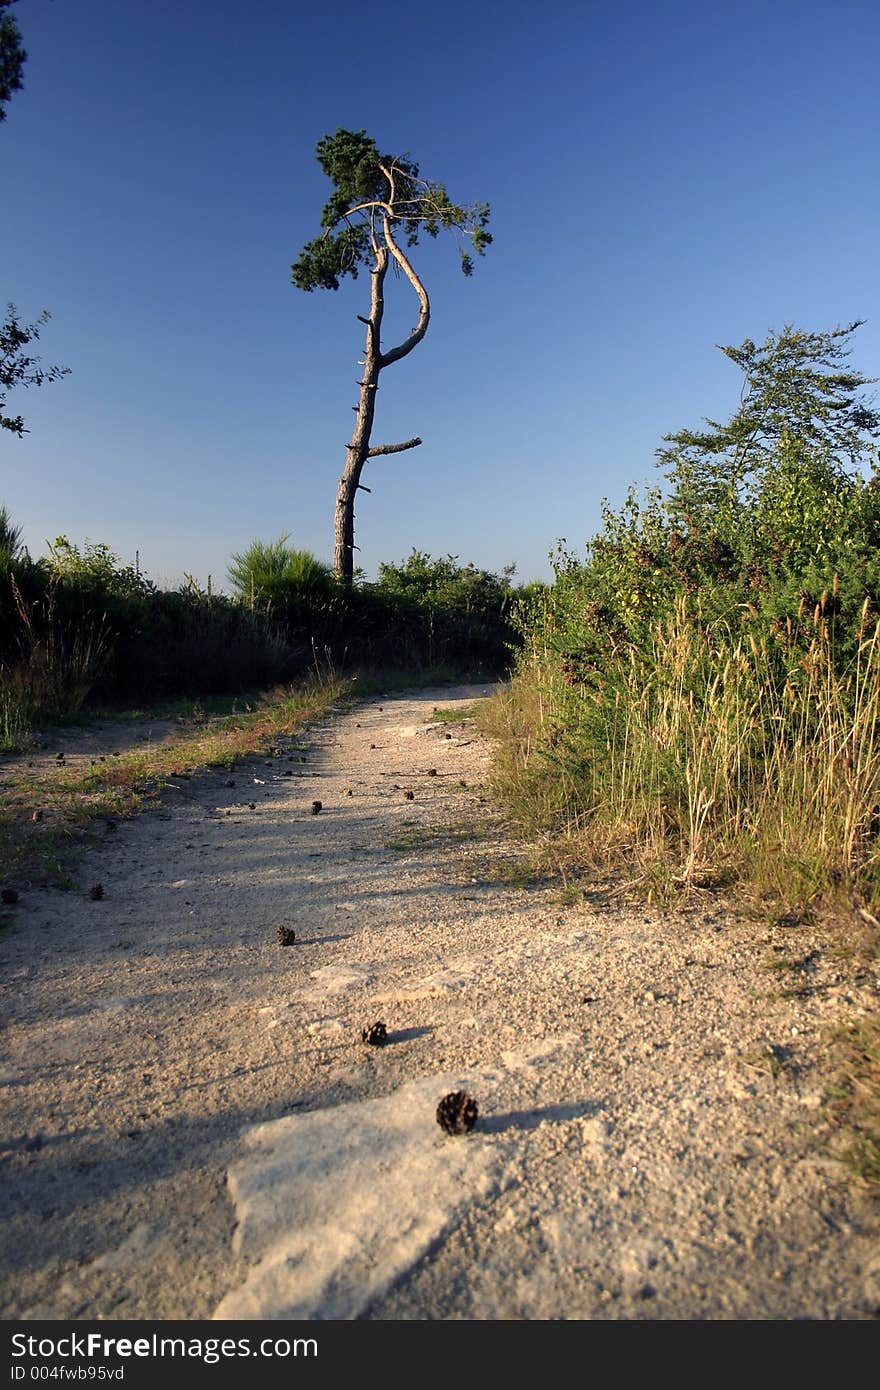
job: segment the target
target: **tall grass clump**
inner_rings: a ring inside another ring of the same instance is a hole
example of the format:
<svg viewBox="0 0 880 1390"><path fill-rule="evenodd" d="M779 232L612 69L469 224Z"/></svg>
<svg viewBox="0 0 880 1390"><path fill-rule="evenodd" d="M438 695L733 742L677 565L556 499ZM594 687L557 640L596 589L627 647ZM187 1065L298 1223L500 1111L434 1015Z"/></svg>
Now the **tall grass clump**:
<svg viewBox="0 0 880 1390"><path fill-rule="evenodd" d="M51 583L41 599L33 603L26 603L13 573L7 573L6 580L19 623L14 643L0 664L0 748L14 748L20 746L36 722L69 720L79 714L106 669L110 654L110 637L103 619L81 619L76 625L62 622L58 613L58 589Z"/></svg>
<svg viewBox="0 0 880 1390"><path fill-rule="evenodd" d="M253 607L272 608L281 612L289 612L329 598L334 588L332 569L308 551L289 546L289 534L284 533L274 542L253 541L245 551L233 554L228 569L228 577L237 596Z"/></svg>
<svg viewBox="0 0 880 1390"><path fill-rule="evenodd" d="M880 419L857 401L858 378L842 374L833 353L840 344L790 332L771 341L777 371L789 384L792 359L799 364L802 393L842 393L825 434L815 412L807 436L802 399L788 400L788 418L771 431L777 397L759 371L769 352L749 344L752 391L768 395L758 418L714 427L716 434L670 436L678 450L663 450L672 485L606 514L583 562L560 550L553 585L533 595L517 614L523 644L512 683L486 715L498 739L494 778L514 818L531 832L542 832L561 859L613 867L656 896L734 882L803 910L845 894L876 901L880 884L880 483L868 437L880 427ZM821 370L820 350L833 355L832 386Z"/></svg>
<svg viewBox="0 0 880 1390"><path fill-rule="evenodd" d="M533 636L508 693L499 698L491 718L502 739L494 777L512 811L529 830L552 829L571 855L600 864L621 863L653 893L744 880L805 907L835 889L860 887L870 898L880 886L880 627L864 603L855 654L839 669L835 659L834 628L821 603L803 620L774 633L762 632L754 612L747 609L739 626L707 621L679 595L671 615L650 625L644 641L613 654L590 675L576 676Z"/></svg>

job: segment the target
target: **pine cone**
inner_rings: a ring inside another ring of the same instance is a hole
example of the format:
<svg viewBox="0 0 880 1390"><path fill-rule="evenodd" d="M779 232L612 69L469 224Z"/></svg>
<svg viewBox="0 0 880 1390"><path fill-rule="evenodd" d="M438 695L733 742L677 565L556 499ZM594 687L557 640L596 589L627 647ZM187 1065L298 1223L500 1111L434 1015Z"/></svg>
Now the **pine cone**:
<svg viewBox="0 0 880 1390"><path fill-rule="evenodd" d="M362 1030L362 1041L367 1044L374 1046L383 1046L387 1041L387 1028L383 1021L378 1021L367 1027Z"/></svg>
<svg viewBox="0 0 880 1390"><path fill-rule="evenodd" d="M414 800L414 792L411 790L406 790L404 794L406 800L410 801Z"/></svg>
<svg viewBox="0 0 880 1390"><path fill-rule="evenodd" d="M465 1134L472 1129L478 1116L477 1102L466 1091L458 1091L446 1095L438 1105L436 1114L437 1122L445 1132L451 1135Z"/></svg>
<svg viewBox="0 0 880 1390"><path fill-rule="evenodd" d="M104 886L100 883L94 883L90 889L90 898L94 901L101 901L104 897Z"/></svg>
<svg viewBox="0 0 880 1390"><path fill-rule="evenodd" d="M311 812L313 815L317 815L321 812L322 808L322 802L319 800L313 800L311 807Z"/></svg>
<svg viewBox="0 0 880 1390"><path fill-rule="evenodd" d="M279 925L277 928L277 939L280 946L287 947L295 944L296 937L294 929Z"/></svg>

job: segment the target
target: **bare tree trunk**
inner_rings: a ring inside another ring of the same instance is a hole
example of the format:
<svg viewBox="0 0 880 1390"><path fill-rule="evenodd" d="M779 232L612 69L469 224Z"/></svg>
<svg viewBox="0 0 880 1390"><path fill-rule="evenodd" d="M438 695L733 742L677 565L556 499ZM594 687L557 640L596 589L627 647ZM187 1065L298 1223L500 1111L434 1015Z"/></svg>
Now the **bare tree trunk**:
<svg viewBox="0 0 880 1390"><path fill-rule="evenodd" d="M360 319L367 325L363 375L359 383L360 389L359 403L355 407L356 421L347 451L346 463L338 485L335 512L334 568L337 579L345 585L352 585L354 569L354 504L363 468L368 457L402 451L419 445L422 441L416 437L401 444L370 447L379 375L384 367L408 354L423 337L428 325L430 310L427 294L405 255L394 242L386 217L384 221L385 246L376 245L376 264L371 273L371 305L369 319ZM389 262L389 251L407 275L419 298L420 307L419 322L404 343L384 354L381 350L381 326L384 313L384 282Z"/></svg>

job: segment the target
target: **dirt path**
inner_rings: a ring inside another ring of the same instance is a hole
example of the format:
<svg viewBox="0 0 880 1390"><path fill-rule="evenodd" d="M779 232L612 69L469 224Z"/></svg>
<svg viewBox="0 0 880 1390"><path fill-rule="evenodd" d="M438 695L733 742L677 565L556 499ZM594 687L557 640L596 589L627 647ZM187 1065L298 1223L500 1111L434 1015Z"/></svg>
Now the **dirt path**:
<svg viewBox="0 0 880 1390"><path fill-rule="evenodd" d="M105 885L104 901L50 890L26 894L0 939L7 1015L0 1068L5 1140L1 1181L3 1317L154 1318L222 1316L428 1318L870 1317L880 1314L880 1259L876 1207L826 1154L822 1109L826 1028L877 1007L878 981L837 958L819 930L740 922L719 908L679 916L561 905L558 885L522 886L518 856L480 789L488 751L472 725L434 722L433 707L465 707L481 690L460 688L380 699L310 732L305 763L291 740L281 757L251 763L185 783L164 811L124 825L84 862L80 881ZM481 1118L469 1137L446 1138L434 1120L439 1097L463 1087L477 1099ZM390 1033L386 1047L365 1047L360 1030L381 1018ZM295 945L278 945L278 926L295 930Z"/></svg>

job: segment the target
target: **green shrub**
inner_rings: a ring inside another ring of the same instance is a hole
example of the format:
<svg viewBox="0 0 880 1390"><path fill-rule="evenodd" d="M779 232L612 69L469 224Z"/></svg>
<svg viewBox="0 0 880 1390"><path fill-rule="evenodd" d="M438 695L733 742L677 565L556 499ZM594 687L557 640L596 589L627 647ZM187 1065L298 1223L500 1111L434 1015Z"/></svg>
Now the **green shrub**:
<svg viewBox="0 0 880 1390"><path fill-rule="evenodd" d="M652 489L640 501L633 491L618 513L606 508L602 528L582 560L560 549L552 589L535 592L514 611L523 642L512 690L494 713L503 736L496 775L513 810L530 828L551 826L599 856L625 857L654 892L727 877L752 881L805 903L838 890L872 895L880 889L880 635L880 483L873 440L880 418L859 402L864 377L840 371L841 332L805 336L788 329L761 349L744 344L743 357L760 412L747 391L731 423L698 433L681 431L661 456L670 471L668 490Z"/></svg>
<svg viewBox="0 0 880 1390"><path fill-rule="evenodd" d="M255 539L244 552L233 554L228 570L228 576L238 597L253 607L271 608L276 614L296 616L316 602L327 600L334 590L332 570L307 550L297 550L288 545L289 536L283 533L276 541L267 543Z"/></svg>

